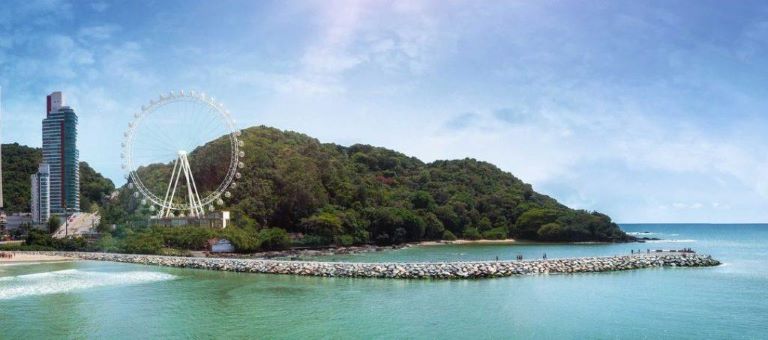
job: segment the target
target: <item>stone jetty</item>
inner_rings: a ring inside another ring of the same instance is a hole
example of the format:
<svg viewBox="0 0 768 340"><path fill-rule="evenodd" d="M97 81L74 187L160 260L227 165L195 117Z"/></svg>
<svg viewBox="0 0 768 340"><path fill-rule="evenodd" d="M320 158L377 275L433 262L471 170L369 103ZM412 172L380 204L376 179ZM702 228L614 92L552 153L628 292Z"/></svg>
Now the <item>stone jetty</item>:
<svg viewBox="0 0 768 340"><path fill-rule="evenodd" d="M671 253L625 256L570 258L541 260L509 261L447 262L401 263L366 263L295 261L251 259L188 257L80 252L38 252L42 254L62 256L86 260L118 262L173 267L239 272L334 277L385 278L412 279L470 279L542 274L559 274L603 272L665 267L702 267L719 265L720 262L706 255L695 254Z"/></svg>

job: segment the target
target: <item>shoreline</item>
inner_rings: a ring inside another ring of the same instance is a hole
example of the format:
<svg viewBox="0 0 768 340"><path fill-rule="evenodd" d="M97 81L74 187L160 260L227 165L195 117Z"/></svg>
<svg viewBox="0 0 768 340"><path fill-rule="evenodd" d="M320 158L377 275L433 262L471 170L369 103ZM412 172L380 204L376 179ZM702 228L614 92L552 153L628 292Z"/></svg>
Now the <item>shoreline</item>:
<svg viewBox="0 0 768 340"><path fill-rule="evenodd" d="M634 255L599 257L568 258L541 260L442 262L374 263L295 261L232 258L186 257L104 253L66 252L30 252L26 254L51 255L83 260L117 262L170 267L253 273L330 277L413 279L475 279L544 274L561 274L605 272L666 267L707 267L722 264L708 255L675 253L657 253Z"/></svg>
<svg viewBox="0 0 768 340"><path fill-rule="evenodd" d="M220 253L214 254L203 251L197 251L192 253L201 254L207 257L213 258L218 257L248 259L280 259L301 260L305 258L344 255L353 255L365 253L404 249L406 248L423 246L428 247L450 245L513 245L536 244L573 245L598 244L610 244L613 242L601 241L561 242L550 242L522 240L509 238L497 240L485 239L473 240L465 239L424 241L404 243L392 245L381 245L369 244L353 246L332 246L297 248L293 248L285 250L257 252L248 254L232 253ZM638 243L644 243L644 241L638 241Z"/></svg>
<svg viewBox="0 0 768 340"><path fill-rule="evenodd" d="M416 243L415 245L422 246L452 245L469 245L476 244L480 245L484 244L495 245L505 245L519 243L521 242L515 239L508 238L508 239L493 240L489 239L470 240L468 239L459 239L451 241L444 240L436 241L424 241Z"/></svg>
<svg viewBox="0 0 768 340"><path fill-rule="evenodd" d="M75 261L76 259L69 257L64 256L43 254L35 253L30 253L11 251L4 251L4 253L11 253L15 256L12 258L6 258L0 257L0 266L4 265L17 264L28 264L47 263L66 262Z"/></svg>
<svg viewBox="0 0 768 340"><path fill-rule="evenodd" d="M301 258L343 255L352 255L373 252L396 250L420 246L464 245L509 245L514 244L525 243L528 241L520 241L513 239L492 240L484 239L476 240L459 239L450 241L445 240L412 242L385 246L372 244L355 246L333 246L313 248L296 248L285 250L260 252L248 254L226 253L212 254L208 252L198 252L210 258L220 257L231 258L254 259L264 259L287 258L294 260L300 260Z"/></svg>

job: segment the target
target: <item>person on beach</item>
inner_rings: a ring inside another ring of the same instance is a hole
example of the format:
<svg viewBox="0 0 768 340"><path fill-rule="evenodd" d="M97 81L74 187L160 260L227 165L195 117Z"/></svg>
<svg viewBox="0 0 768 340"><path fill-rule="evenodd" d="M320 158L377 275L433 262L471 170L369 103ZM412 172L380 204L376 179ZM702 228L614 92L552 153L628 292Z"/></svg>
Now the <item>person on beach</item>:
<svg viewBox="0 0 768 340"><path fill-rule="evenodd" d="M631 250L631 254L634 254L634 250L632 248Z"/></svg>
<svg viewBox="0 0 768 340"><path fill-rule="evenodd" d="M545 252L543 255L543 259L546 260L547 258L547 256Z"/></svg>

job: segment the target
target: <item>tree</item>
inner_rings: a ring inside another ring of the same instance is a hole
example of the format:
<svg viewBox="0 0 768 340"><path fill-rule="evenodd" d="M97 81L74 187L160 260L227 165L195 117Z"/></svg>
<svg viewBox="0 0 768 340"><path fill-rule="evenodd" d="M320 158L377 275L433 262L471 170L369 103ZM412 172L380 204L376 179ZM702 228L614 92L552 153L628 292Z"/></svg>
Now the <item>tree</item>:
<svg viewBox="0 0 768 340"><path fill-rule="evenodd" d="M468 228L463 232L463 237L466 239L473 240L477 240L482 238L482 236L478 230L477 228Z"/></svg>
<svg viewBox="0 0 768 340"><path fill-rule="evenodd" d="M526 239L536 239L538 236L538 231L540 227L548 223L554 222L558 217L560 215L558 211L551 209L534 208L527 211L520 216L517 221L513 233L515 237Z"/></svg>
<svg viewBox="0 0 768 340"><path fill-rule="evenodd" d="M373 210L370 214L372 234L379 243L383 244L398 243L406 241L413 241L421 239L425 233L426 224L422 218L407 209L401 208L382 208Z"/></svg>
<svg viewBox="0 0 768 340"><path fill-rule="evenodd" d="M561 225L557 223L548 223L540 227L537 233L538 233L540 239L548 241L559 241L567 239L563 229Z"/></svg>
<svg viewBox="0 0 768 340"><path fill-rule="evenodd" d="M79 166L80 176L80 204L81 208L92 209L91 205L94 204L98 206L106 196L110 195L115 189L113 182L109 179L104 177L89 166L89 164L85 162L80 162Z"/></svg>
<svg viewBox="0 0 768 340"><path fill-rule="evenodd" d="M301 220L301 227L305 232L319 236L327 240L328 242L332 242L335 236L341 234L342 228L342 221L337 215L332 212L321 212L309 217Z"/></svg>
<svg viewBox="0 0 768 340"><path fill-rule="evenodd" d="M29 245L33 245L49 247L54 247L54 241L51 236L47 233L43 231L35 229L31 229L28 234L24 244Z"/></svg>
<svg viewBox="0 0 768 340"><path fill-rule="evenodd" d="M478 223L477 227L480 232L488 231L489 230L493 228L492 224L490 220L487 216L483 216Z"/></svg>
<svg viewBox="0 0 768 340"><path fill-rule="evenodd" d="M482 238L487 239L494 239L498 240L505 239L508 237L508 231L506 227L498 227L482 232Z"/></svg>
<svg viewBox="0 0 768 340"><path fill-rule="evenodd" d="M419 209L432 210L435 206L435 202L432 196L428 192L424 191L419 191L414 194L412 199L412 203L415 209Z"/></svg>
<svg viewBox="0 0 768 340"><path fill-rule="evenodd" d="M155 254L159 253L163 246L162 237L159 237L148 232L142 232L130 234L125 238L122 251L127 253L146 254Z"/></svg>
<svg viewBox="0 0 768 340"><path fill-rule="evenodd" d="M442 222L440 221L434 213L429 212L429 213L424 214L422 218L425 222L425 237L429 239L441 239L444 233L445 229Z"/></svg>
<svg viewBox="0 0 768 340"><path fill-rule="evenodd" d="M13 143L13 144L2 144L2 160L3 180L4 208L6 212L29 212L30 208L31 192L31 188L30 175L37 172L39 164L42 160L42 150Z"/></svg>
<svg viewBox="0 0 768 340"><path fill-rule="evenodd" d="M258 238L261 244L261 250L282 250L286 249L290 247L291 242L290 238L288 234L284 229L278 228L270 228L261 230L258 234Z"/></svg>
<svg viewBox="0 0 768 340"><path fill-rule="evenodd" d="M48 229L51 234L55 233L62 223L60 217L57 215L53 215L51 216L50 216L47 222Z"/></svg>
<svg viewBox="0 0 768 340"><path fill-rule="evenodd" d="M224 230L222 236L230 241L235 248L236 251L242 253L249 253L258 251L261 246L261 241L258 236L257 232L235 227L236 228L228 228Z"/></svg>

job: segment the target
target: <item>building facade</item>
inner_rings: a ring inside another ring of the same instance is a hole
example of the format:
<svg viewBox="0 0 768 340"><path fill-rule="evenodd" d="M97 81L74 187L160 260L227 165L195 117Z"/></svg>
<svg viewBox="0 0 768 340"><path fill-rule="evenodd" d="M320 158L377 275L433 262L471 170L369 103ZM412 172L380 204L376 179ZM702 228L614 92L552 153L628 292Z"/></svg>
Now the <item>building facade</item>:
<svg viewBox="0 0 768 340"><path fill-rule="evenodd" d="M50 216L51 211L50 206L50 168L48 164L41 164L36 174L31 175L31 208L32 222L38 224L46 223Z"/></svg>
<svg viewBox="0 0 768 340"><path fill-rule="evenodd" d="M54 92L47 97L47 114L42 123L43 147L43 162L49 166L49 189L50 213L55 214L70 214L80 211L79 200L79 152L77 148L77 130L78 118L74 110L65 105L64 95L60 92Z"/></svg>

